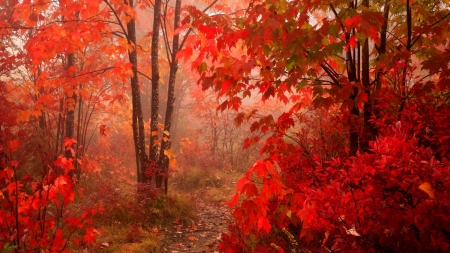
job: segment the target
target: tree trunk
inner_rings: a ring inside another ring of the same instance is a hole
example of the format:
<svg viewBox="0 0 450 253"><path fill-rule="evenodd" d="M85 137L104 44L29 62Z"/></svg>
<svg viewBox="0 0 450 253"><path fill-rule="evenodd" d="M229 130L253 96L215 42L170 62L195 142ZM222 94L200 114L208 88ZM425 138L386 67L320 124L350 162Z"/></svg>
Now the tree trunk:
<svg viewBox="0 0 450 253"><path fill-rule="evenodd" d="M384 19L381 29L380 36L380 44L378 48L378 54L377 61L380 61L382 56L385 54L386 50L387 32L389 15L390 7L390 0L386 0L385 2L383 15ZM379 69L375 78L376 78L376 85L375 89L380 91L382 84L382 76L384 71L383 69Z"/></svg>
<svg viewBox="0 0 450 253"><path fill-rule="evenodd" d="M175 94L176 76L178 69L178 61L176 58L177 53L179 50L179 35L178 33L173 36L172 53L171 58L169 75L168 92L167 107L166 111L163 138L161 145L158 168L160 173L164 175L164 184L165 192L167 195L168 187L168 177L169 158L165 155L165 151L169 149L171 144L170 139L170 134L171 128L174 109L175 99ZM180 19L181 11L181 0L176 0L175 6L174 29L177 30Z"/></svg>
<svg viewBox="0 0 450 253"><path fill-rule="evenodd" d="M154 7L153 33L152 38L151 58L152 78L151 110L150 139L150 144L149 159L152 164L157 165L158 163L158 130L159 96L159 79L160 81L158 61L159 55L159 34L161 22L161 0L155 0ZM155 179L156 177L156 185L159 189L162 185L162 176L157 173Z"/></svg>
<svg viewBox="0 0 450 253"><path fill-rule="evenodd" d="M354 104L350 112L350 115L348 121L349 125L350 137L349 135L350 149L350 154L355 156L358 149L359 135L358 130L358 126L359 110L357 107L355 103ZM351 83L356 82L356 69L354 64L350 64L347 68L348 72L348 79ZM350 99L354 101L356 100L358 92L358 89L354 86L352 94L350 95ZM349 49L349 52L347 55L348 59L352 59L352 56Z"/></svg>
<svg viewBox="0 0 450 253"><path fill-rule="evenodd" d="M57 126L56 131L57 131L56 138L54 154L53 160L56 160L60 152L61 143L60 142L60 135L62 139L62 133L63 131L61 123L63 120L63 116L62 116L64 111L63 110L64 98L61 98L60 101L60 106L58 116Z"/></svg>
<svg viewBox="0 0 450 253"><path fill-rule="evenodd" d="M361 62L362 60L362 84L364 88L364 91L368 99L368 100L364 105L363 112L364 110L364 129L363 134L360 145L363 152L367 151L369 147L369 140L372 140L373 136L372 136L374 125L369 121L371 117L372 113L371 92L371 86L369 77L370 73L369 66L369 40L370 39L366 38L363 44L362 49ZM369 7L369 0L362 1L362 6Z"/></svg>
<svg viewBox="0 0 450 253"><path fill-rule="evenodd" d="M145 176L145 167L147 163L147 158L145 150L145 136L144 127L143 116L140 93L138 75L138 69L136 41L136 28L135 19L134 17L130 19L127 25L128 37L128 43L132 45L133 49L129 50L129 60L132 65L133 74L130 81L131 82L133 115L132 116L132 120L133 136L135 144L135 148L137 168L138 182L145 182L148 180ZM133 0L129 0L130 7L133 7Z"/></svg>
<svg viewBox="0 0 450 253"><path fill-rule="evenodd" d="M81 113L83 109L82 97L80 96L78 100L78 104L77 123L77 143L78 147L84 146L81 143L84 135L87 133L83 131L81 131L81 118L82 114ZM77 179L78 182L80 180L81 172L81 167L80 163L76 162L75 163L75 171ZM75 156L75 160L81 158L80 149L79 147ZM80 89L82 89L82 85L80 85Z"/></svg>
<svg viewBox="0 0 450 253"><path fill-rule="evenodd" d="M75 92L75 88L77 87L73 87L73 91L66 101L67 101L67 110L66 121L65 128L66 126L65 137L73 140L74 136L74 132L75 114L75 106L77 99L76 93ZM68 61L66 70L67 70L72 67L75 66L75 58L73 53L70 53L67 58ZM70 150L65 149L65 154L66 158L73 158L73 156L71 150Z"/></svg>
<svg viewBox="0 0 450 253"><path fill-rule="evenodd" d="M350 135L349 137L350 147L350 155L356 155L358 148L359 137L358 128L359 109L357 107L355 103L354 103L350 113L349 119L348 119ZM346 54L347 62L347 67L348 81L352 83L356 82L358 74L356 72L357 68L356 65L356 61L355 52L352 56L352 50L349 49ZM354 101L357 99L358 90L355 86L351 95L350 94L350 99ZM350 33L346 33L346 38L347 42L350 38ZM356 3L352 2L350 7L355 9ZM355 33L355 31L352 32Z"/></svg>
<svg viewBox="0 0 450 253"><path fill-rule="evenodd" d="M401 85L400 89L401 101L400 107L398 113L398 117L399 121L401 119L401 115L405 107L406 103L407 94L406 93L406 78L408 71L410 57L408 53L408 56L404 59L405 63L405 65L402 72L402 78ZM407 32L407 36L406 49L408 52L411 50L412 44L412 18L411 11L410 0L406 0L406 14Z"/></svg>
<svg viewBox="0 0 450 253"><path fill-rule="evenodd" d="M390 6L390 0L386 0L384 6L383 18L384 18L380 33L380 43L378 47L377 46L378 55L376 60L377 62L381 60L386 51L387 32L389 16ZM381 90L382 84L382 77L385 70L381 68L379 68L375 76L375 81L374 94L369 98L371 102L372 109L372 113L377 120L379 118L380 114L379 108L377 106L378 102L377 101L378 91ZM372 138L376 138L378 134L378 128L373 124L371 129L371 134Z"/></svg>

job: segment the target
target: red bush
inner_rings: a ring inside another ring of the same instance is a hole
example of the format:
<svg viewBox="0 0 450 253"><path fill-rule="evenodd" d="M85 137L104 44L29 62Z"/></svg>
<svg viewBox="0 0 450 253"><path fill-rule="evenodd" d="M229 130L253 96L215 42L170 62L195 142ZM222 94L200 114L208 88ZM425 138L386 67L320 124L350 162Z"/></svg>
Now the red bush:
<svg viewBox="0 0 450 253"><path fill-rule="evenodd" d="M300 150L293 155L282 157L272 156L269 160L257 162L246 176L237 183L238 193L230 204L237 206L234 212L240 232L246 235L263 232L270 238L265 240L267 245L273 241L276 245L282 237L291 248L293 243L278 233L283 227L294 234L302 248L314 251L351 252L445 252L449 249L450 235L450 223L448 215L450 211L450 165L447 159L437 160L430 148L419 147L416 138L408 138L399 121L387 137L379 137L377 142L372 142L370 152L342 161L338 158L324 162L317 156L308 155ZM256 177L262 184L261 188L256 187ZM238 196L243 196L243 201L238 203Z"/></svg>
<svg viewBox="0 0 450 253"><path fill-rule="evenodd" d="M20 252L68 252L67 247L70 241L85 245L89 245L93 242L98 231L93 228L89 217L100 209L92 206L83 212L80 217L71 216L66 207L74 201L76 189L70 173L74 170L72 159L67 159L61 156L54 162L54 166L48 169L41 180L34 179L28 174L19 179L20 165L18 161L12 160L10 155L2 151L2 160L0 166L0 249L7 252L11 251ZM9 149L12 153L19 146L18 142L11 142ZM74 238L75 231L84 230L81 238Z"/></svg>

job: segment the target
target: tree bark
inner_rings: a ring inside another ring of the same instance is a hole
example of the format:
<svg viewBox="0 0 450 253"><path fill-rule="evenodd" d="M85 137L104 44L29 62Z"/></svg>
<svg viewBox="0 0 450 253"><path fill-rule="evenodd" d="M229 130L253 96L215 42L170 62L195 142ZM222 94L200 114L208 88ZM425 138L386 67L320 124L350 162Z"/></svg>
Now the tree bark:
<svg viewBox="0 0 450 253"><path fill-rule="evenodd" d="M378 48L377 46L378 55L376 59L377 62L381 61L386 51L387 33L388 24L390 9L390 0L386 0L384 6L383 16L384 20L381 28L380 35L380 42ZM379 108L377 106L378 102L377 101L378 91L381 90L382 84L382 77L385 70L381 67L376 73L375 77L375 81L374 94L370 97L372 105L372 112L374 116L378 119L380 114ZM372 136L375 137L378 135L378 128L374 125L371 130L372 132Z"/></svg>
<svg viewBox="0 0 450 253"><path fill-rule="evenodd" d="M87 132L81 131L81 118L82 114L81 113L83 109L82 96L80 96L78 100L78 104L77 123L77 143L78 147L80 147L82 146L81 141L82 143L83 135L87 134L85 133ZM81 167L80 163L76 162L75 163L75 171L77 179L78 182L80 180L81 172ZM80 148L77 151L76 155L75 153L75 160L76 160L81 157L80 150L79 151ZM80 85L80 89L82 89L82 85Z"/></svg>
<svg viewBox="0 0 450 253"><path fill-rule="evenodd" d="M158 61L159 55L159 34L161 22L161 0L155 0L154 7L153 33L152 38L151 58L152 80L151 116L150 133L150 142L149 159L152 164L157 165L158 163L158 147L157 143L158 137L158 131L159 97L159 79L160 81ZM161 187L162 183L162 175L159 175L159 170L155 178L157 187Z"/></svg>
<svg viewBox="0 0 450 253"><path fill-rule="evenodd" d="M357 123L359 116L359 110L356 105L355 102L350 112L349 121L348 119L349 124L349 128L350 134L349 138L350 146L350 154L355 156L358 149L359 136ZM348 64L347 70L348 74L348 78L349 82L353 83L356 82L356 69L354 64ZM353 101L355 101L357 97L358 91L358 90L355 86L352 93L349 98ZM348 59L352 59L352 56L349 49L349 51L347 54Z"/></svg>
<svg viewBox="0 0 450 253"><path fill-rule="evenodd" d="M68 138L73 139L74 137L74 133L75 111L75 106L77 99L76 93L75 92L75 88L77 87L73 87L73 91L66 101L67 101L67 110L66 121L65 128L66 126L65 137ZM66 70L67 70L72 67L75 66L75 57L73 53L69 53L67 59L67 65ZM65 157L68 158L73 158L73 156L71 150L69 150L65 149Z"/></svg>
<svg viewBox="0 0 450 253"><path fill-rule="evenodd" d="M369 64L369 40L367 37L363 43L362 50L361 60L362 64L362 84L364 88L364 91L368 99L368 100L364 105L363 109L364 113L364 129L363 134L360 145L363 152L367 151L369 147L369 141L373 138L372 134L374 126L370 121L372 113L371 92L371 86L369 77L370 75ZM362 1L362 6L369 7L369 0Z"/></svg>
<svg viewBox="0 0 450 253"><path fill-rule="evenodd" d="M62 139L62 133L63 131L61 123L63 120L63 116L62 116L64 111L63 106L64 102L64 98L61 98L60 100L60 104L58 116L57 126L56 131L57 131L56 138L54 154L53 160L56 160L60 152L61 143L60 142L60 135Z"/></svg>
<svg viewBox="0 0 450 253"><path fill-rule="evenodd" d="M145 148L145 137L143 117L140 92L139 86L138 73L138 67L136 41L136 26L135 17L132 17L127 25L128 37L128 43L132 45L133 48L128 52L129 56L129 61L132 65L133 74L130 80L132 93L132 120L133 136L135 144L136 161L137 165L137 170L138 182L142 183L147 181L145 174L145 168L148 159L146 155ZM133 7L133 0L128 1L130 7Z"/></svg>
<svg viewBox="0 0 450 253"><path fill-rule="evenodd" d="M401 115L404 109L405 108L407 95L406 94L406 78L408 71L410 57L408 53L408 55L404 61L405 61L405 65L402 72L402 79L400 88L401 102L400 107L398 113L398 117L399 121L401 119ZM407 36L406 49L408 52L411 50L412 44L412 16L411 11L410 0L406 0L406 14L407 32Z"/></svg>
<svg viewBox="0 0 450 253"><path fill-rule="evenodd" d="M176 76L178 69L178 61L176 58L177 53L179 50L179 35L178 33L173 36L171 60L169 73L168 94L167 107L165 117L165 121L164 130L159 159L159 166L160 174L164 174L164 187L166 195L168 191L168 176L169 158L165 155L165 151L166 151L171 147L170 134L174 109L175 99L175 94ZM176 0L175 7L174 30L176 30L180 21L181 9L181 0Z"/></svg>
<svg viewBox="0 0 450 253"><path fill-rule="evenodd" d="M359 109L357 107L355 103L354 103L352 108L350 112L350 115L348 119L349 129L350 134L349 137L350 151L350 155L356 155L358 148L359 137L358 128ZM352 51L350 47L346 54L347 64L347 69L348 81L351 83L356 83L358 74L356 72L357 69L356 64L356 58L354 53L352 56ZM355 86L351 95L350 94L350 99L355 102L358 92L358 90ZM350 8L354 8L358 5L353 2L350 4ZM346 38L347 42L350 38L350 33L346 33ZM352 32L355 33L355 31Z"/></svg>

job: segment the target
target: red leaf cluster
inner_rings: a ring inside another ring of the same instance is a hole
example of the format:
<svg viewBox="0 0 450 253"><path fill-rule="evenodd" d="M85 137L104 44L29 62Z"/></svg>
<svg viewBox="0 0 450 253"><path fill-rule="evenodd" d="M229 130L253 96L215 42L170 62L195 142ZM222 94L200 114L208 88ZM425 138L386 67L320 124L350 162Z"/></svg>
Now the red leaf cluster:
<svg viewBox="0 0 450 253"><path fill-rule="evenodd" d="M274 158L256 163L246 176L237 183L238 193L230 204L236 207L234 213L240 232L245 234L262 233L273 241L280 241L280 236L275 231L279 231L283 228L290 228L302 245L314 252L326 248L336 252L359 252L398 251L405 250L409 252L444 252L449 249L448 236L450 229L449 211L450 189L450 164L447 159L437 160L429 148L419 147L416 138L409 138L399 123L389 135L371 143L370 152L342 161L338 158L323 162L319 156L308 156L301 149L289 156ZM262 181L262 186L257 189L255 183L251 178ZM280 175L273 167L277 163L281 169ZM239 195L245 198L240 202L236 201ZM285 247L293 246L288 242L284 242ZM224 242L232 239L225 237Z"/></svg>
<svg viewBox="0 0 450 253"><path fill-rule="evenodd" d="M74 231L85 229L84 242L88 244L95 242L95 233L99 233L91 227L90 216L96 212L97 208L92 207L83 214L81 218L66 215L63 211L65 207L74 201L76 186L69 173L73 170L72 161L60 156L54 163L55 168L49 168L42 179L38 180L26 174L21 181L18 177L20 167L19 162L8 159L0 165L0 249L8 251L15 250L19 252L69 252L66 248L70 240L77 240L71 237Z"/></svg>

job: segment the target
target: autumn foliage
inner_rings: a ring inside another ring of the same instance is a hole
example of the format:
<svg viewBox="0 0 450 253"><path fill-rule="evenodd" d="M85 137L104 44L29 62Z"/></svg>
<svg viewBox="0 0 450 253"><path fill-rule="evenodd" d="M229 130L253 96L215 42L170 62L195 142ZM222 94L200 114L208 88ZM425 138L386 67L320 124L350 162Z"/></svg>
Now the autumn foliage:
<svg viewBox="0 0 450 253"><path fill-rule="evenodd" d="M1 183L0 208L0 248L7 251L33 252L37 251L54 252L68 252L66 249L70 240L79 245L89 245L96 241L95 236L100 233L93 228L91 219L92 215L102 209L101 207L91 206L78 215L68 212L67 208L74 200L77 190L72 178L74 168L72 160L61 156L54 162L53 166L44 171L41 180L20 172L21 166L18 160L13 160L12 156L20 146L19 142L15 140L10 142L7 150L11 153L1 152L1 165L0 177Z"/></svg>
<svg viewBox="0 0 450 253"><path fill-rule="evenodd" d="M450 250L450 171L450 94L449 1L394 0L372 1L253 0L229 3L228 7L217 1L202 1L183 6L181 0L171 1L67 0L54 1L32 0L7 0L0 4L0 251L31 252L63 252L74 248L89 249L99 233L90 218L102 209L94 200L107 203L110 209L122 205L103 220L112 223L131 218L126 213L133 208L133 220L151 210L156 218L169 215L163 208L173 205L170 198L158 198L161 191L149 183L154 179L156 187L168 192L168 178L177 166L196 169L212 175L219 170L227 171L253 164L236 185L237 192L228 204L235 219L222 239L221 252L446 252ZM176 107L185 104L176 92L177 74L197 77L198 88L181 88L192 97L184 119L201 121L191 141L176 132L181 112ZM138 192L124 194L137 198L116 203L117 193L131 186ZM138 241L142 224L135 224L127 237L128 242ZM89 174L114 180L89 186ZM83 182L91 188L89 199L81 204ZM154 13L152 23L141 16L149 10Z"/></svg>
<svg viewBox="0 0 450 253"><path fill-rule="evenodd" d="M280 231L284 228L293 233L303 249L308 249L314 252L326 249L339 252L352 251L360 252L403 251L442 252L448 249L449 220L446 214L449 210L449 161L445 158L441 161L437 160L430 148L418 147L417 138L406 135L406 131L399 122L386 137L380 136L378 141L370 143L370 152L343 160L337 158L327 161L316 155L308 155L301 149L286 157L275 157L258 163L237 183L238 194L244 196L244 200L238 204L237 197L229 204L237 206L234 215L243 233L261 233L268 238L266 247L271 248L270 243L275 243L285 249L294 247ZM262 180L263 186L259 191L254 180ZM233 252L227 241L223 241L226 251ZM242 246L236 245L235 251L245 244L241 241Z"/></svg>
<svg viewBox="0 0 450 253"><path fill-rule="evenodd" d="M199 72L202 89L214 89L223 103L217 109L232 109L239 111L248 99L266 101L275 100L286 105L286 110L281 115L267 115L255 117L256 112L242 112L236 117L237 122L248 121L254 136L247 139L247 144L264 133L265 144L261 151L267 158L256 162L236 185L237 193L229 203L236 220L230 227L229 234L224 235L221 251L229 252L447 252L450 246L449 197L449 130L448 33L448 2L444 1L437 4L420 1L330 1L326 3L318 1L250 1L244 15L204 15L192 9L193 22L199 32L199 40L181 53L184 58L192 57L191 67Z"/></svg>

